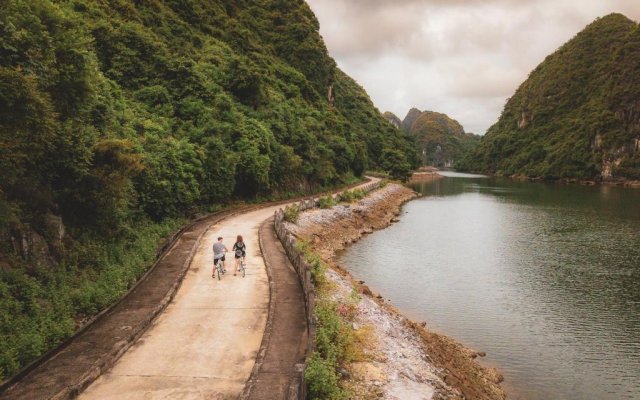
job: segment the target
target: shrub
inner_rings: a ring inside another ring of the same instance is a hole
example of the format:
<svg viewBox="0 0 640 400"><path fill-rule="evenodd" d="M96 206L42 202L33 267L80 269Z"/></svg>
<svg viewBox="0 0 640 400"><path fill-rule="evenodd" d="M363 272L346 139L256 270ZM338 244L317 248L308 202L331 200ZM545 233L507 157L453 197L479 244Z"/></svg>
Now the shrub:
<svg viewBox="0 0 640 400"><path fill-rule="evenodd" d="M352 193L355 200L359 200L365 197L366 196L365 192L361 189L354 189Z"/></svg>
<svg viewBox="0 0 640 400"><path fill-rule="evenodd" d="M354 193L355 192L348 190L344 190L339 196L341 202L344 202L349 203L353 202L355 198Z"/></svg>
<svg viewBox="0 0 640 400"><path fill-rule="evenodd" d="M326 279L325 274L327 267L325 263L321 260L320 256L312 251L310 243L304 240L298 240L296 243L296 247L302 254L304 258L310 266L312 270L310 270L313 283L318 289L322 289L327 283Z"/></svg>
<svg viewBox="0 0 640 400"><path fill-rule="evenodd" d="M324 196L319 199L319 207L322 209L327 209L332 207L336 204L336 200L330 195L326 195L328 196Z"/></svg>
<svg viewBox="0 0 640 400"><path fill-rule="evenodd" d="M284 209L284 220L291 223L296 223L298 219L300 211L299 207L296 205L290 205Z"/></svg>
<svg viewBox="0 0 640 400"><path fill-rule="evenodd" d="M318 323L315 345L316 350L309 361L305 377L309 385L311 398L326 399L341 399L347 397L347 393L339 387L336 369L345 359L346 351L353 343L353 334L350 326L343 321L338 312L338 305L333 301L325 300L320 302L316 305L315 312Z"/></svg>
<svg viewBox="0 0 640 400"><path fill-rule="evenodd" d="M346 398L345 394L338 385L338 376L333 365L322 357L315 351L310 358L305 373L305 379L309 386L309 397L312 399L342 399Z"/></svg>

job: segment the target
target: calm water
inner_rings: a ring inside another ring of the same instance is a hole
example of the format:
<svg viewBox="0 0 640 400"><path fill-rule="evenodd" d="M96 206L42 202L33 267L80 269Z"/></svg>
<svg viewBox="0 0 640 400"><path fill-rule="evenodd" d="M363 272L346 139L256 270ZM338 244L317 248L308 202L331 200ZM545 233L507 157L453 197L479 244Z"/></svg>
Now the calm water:
<svg viewBox="0 0 640 400"><path fill-rule="evenodd" d="M406 204L401 222L364 238L345 253L342 261L354 274L416 320L424 320L433 329L453 337L472 348L488 352L485 363L499 368L505 377L505 388L512 399L640 399L640 190L611 187L590 187L521 182L452 173L445 179L415 187L427 196Z"/></svg>

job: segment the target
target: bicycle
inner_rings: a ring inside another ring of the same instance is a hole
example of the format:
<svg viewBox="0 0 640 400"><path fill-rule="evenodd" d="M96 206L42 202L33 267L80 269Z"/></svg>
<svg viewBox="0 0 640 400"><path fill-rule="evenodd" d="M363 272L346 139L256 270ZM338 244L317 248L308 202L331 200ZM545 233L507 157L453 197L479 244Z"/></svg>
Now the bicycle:
<svg viewBox="0 0 640 400"><path fill-rule="evenodd" d="M222 258L220 259L219 259L215 267L216 267L218 280L221 280L221 276L226 272L224 268L224 259ZM215 272L214 272L212 277L215 277Z"/></svg>
<svg viewBox="0 0 640 400"><path fill-rule="evenodd" d="M243 278L245 277L246 271L246 265L245 258L243 255L240 259L240 263L239 272L241 272Z"/></svg>

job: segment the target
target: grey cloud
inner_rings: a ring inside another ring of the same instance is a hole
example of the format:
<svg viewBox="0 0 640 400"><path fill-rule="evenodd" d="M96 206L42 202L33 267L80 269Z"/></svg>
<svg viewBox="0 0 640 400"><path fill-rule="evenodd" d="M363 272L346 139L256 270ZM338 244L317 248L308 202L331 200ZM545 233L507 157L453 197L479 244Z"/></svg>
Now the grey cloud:
<svg viewBox="0 0 640 400"><path fill-rule="evenodd" d="M327 42L332 44L332 50L335 57L361 57L369 55L375 55L395 49L400 49L406 44L416 39L419 33L420 17L411 9L412 5L407 2L406 6L394 7L372 7L362 8L355 3L320 0L311 3L321 22L321 32Z"/></svg>

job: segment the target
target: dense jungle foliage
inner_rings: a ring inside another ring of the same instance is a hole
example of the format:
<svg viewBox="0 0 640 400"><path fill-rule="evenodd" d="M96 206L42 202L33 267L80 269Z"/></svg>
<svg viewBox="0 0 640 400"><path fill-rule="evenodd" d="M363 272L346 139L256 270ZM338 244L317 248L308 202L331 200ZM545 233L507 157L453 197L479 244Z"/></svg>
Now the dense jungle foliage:
<svg viewBox="0 0 640 400"><path fill-rule="evenodd" d="M389 171L396 177L405 177L417 163L414 144L408 137L389 125L375 108L363 88L336 67L318 32L318 21L303 0L3 0L0 23L0 379L8 376L70 335L81 321L119 298L151 263L158 240L198 212L211 210L233 199L257 199L303 193L353 180L369 168Z"/></svg>
<svg viewBox="0 0 640 400"><path fill-rule="evenodd" d="M471 133L465 133L464 129L460 123L445 114L431 111L422 111L416 108L412 108L402 121L392 113L386 111L383 116L394 125L409 133L416 141L418 152L421 156L421 164L439 167L453 167L455 162L459 161L468 153L476 147L481 137Z"/></svg>
<svg viewBox="0 0 640 400"><path fill-rule="evenodd" d="M498 122L490 128L478 147L458 165L462 169L490 172L508 175L523 174L531 177L595 179L640 179L640 26L621 14L612 14L595 21L548 57L530 73L528 78L508 101Z"/></svg>

